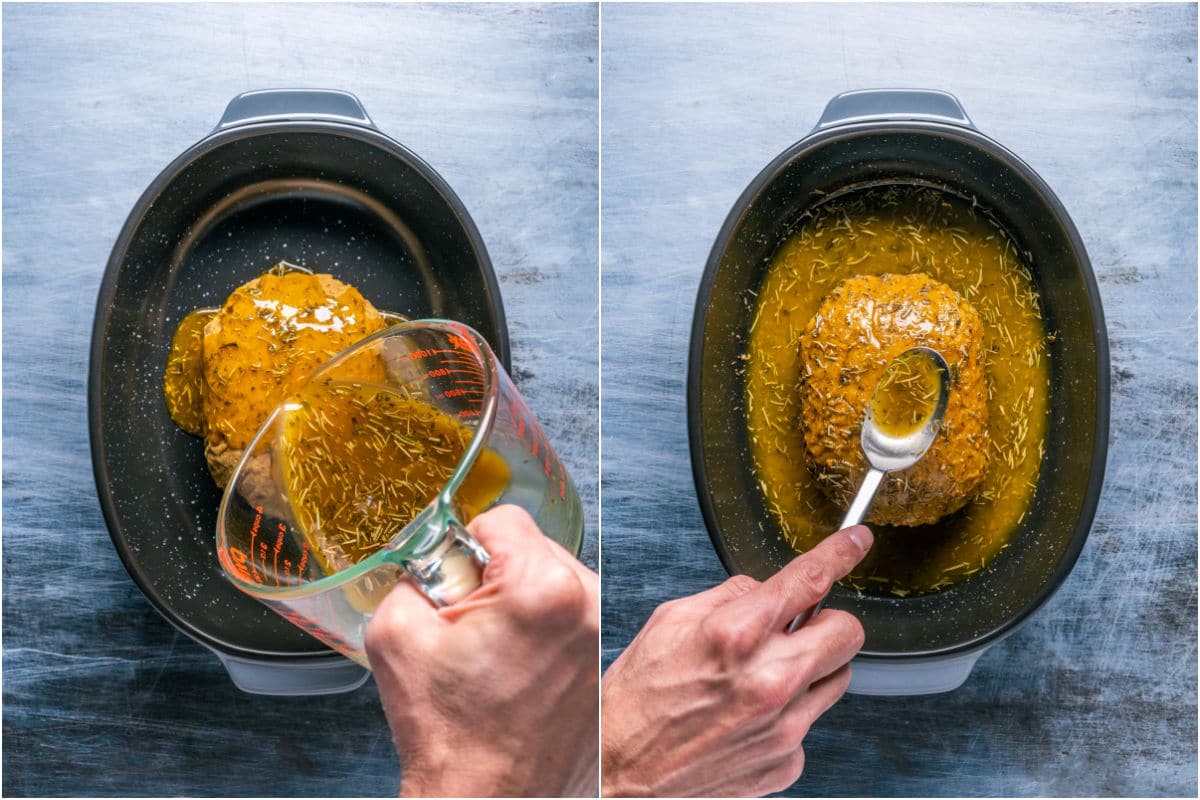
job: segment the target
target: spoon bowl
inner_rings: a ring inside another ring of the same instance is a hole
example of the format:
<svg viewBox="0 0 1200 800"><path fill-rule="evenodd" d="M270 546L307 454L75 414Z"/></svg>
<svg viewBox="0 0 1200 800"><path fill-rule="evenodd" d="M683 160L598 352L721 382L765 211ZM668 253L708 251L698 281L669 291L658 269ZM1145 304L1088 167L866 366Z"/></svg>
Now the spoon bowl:
<svg viewBox="0 0 1200 800"><path fill-rule="evenodd" d="M932 444L940 430L948 403L950 388L950 372L946 362L939 352L929 347L914 347L904 352L891 362L876 391L868 410L861 434L861 446L869 464L884 473L908 468L916 464ZM895 423L880 425L876 419L890 386L889 376L899 371L911 371L916 377L920 392L921 416L910 422L908 429L897 434Z"/></svg>
<svg viewBox="0 0 1200 800"><path fill-rule="evenodd" d="M929 347L914 347L901 353L888 366L880 380L868 409L861 433L861 446L870 467L838 530L858 524L862 522L885 474L914 466L928 450L941 428L949 398L950 384L949 368L940 353Z"/></svg>

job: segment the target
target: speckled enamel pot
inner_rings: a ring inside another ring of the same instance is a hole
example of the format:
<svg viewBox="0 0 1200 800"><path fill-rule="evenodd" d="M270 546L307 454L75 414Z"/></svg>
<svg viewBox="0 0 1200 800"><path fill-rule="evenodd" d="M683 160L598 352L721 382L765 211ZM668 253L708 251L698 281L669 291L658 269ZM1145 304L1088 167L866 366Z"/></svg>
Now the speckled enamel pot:
<svg viewBox="0 0 1200 800"><path fill-rule="evenodd" d="M202 440L186 435L171 422L162 399L162 379L171 338L178 321L191 309L219 306L231 291L283 258L331 274L355 286L379 308L415 318L439 317L462 321L481 333L508 369L509 341L497 281L480 235L460 200L440 176L416 155L375 128L356 98L342 91L274 90L242 94L231 102L216 129L166 167L138 200L115 244L101 285L93 331L89 380L89 426L97 491L114 545L131 576L155 608L176 627L217 654L242 689L267 694L313 694L353 689L369 674L226 582L215 555L216 514L222 495L206 471Z"/></svg>
<svg viewBox="0 0 1200 800"><path fill-rule="evenodd" d="M743 379L734 366L746 348L753 309L753 292L760 284L769 258L806 209L824 197L854 186L918 183L937 186L980 203L1015 237L1030 260L1048 328L1058 335L1051 345L1051 416L1040 480L1032 506L1012 544L974 577L937 593L915 598L884 598L836 588L827 605L855 613L866 629L866 645L855 662L853 692L883 694L914 694L949 690L963 683L980 654L1029 618L1050 597L1072 569L1090 529L1102 485L1107 449L1109 410L1109 350L1098 289L1082 241L1061 203L1042 179L1014 154L976 130L955 98L945 93L919 90L867 90L834 97L813 132L783 152L754 179L731 210L713 246L699 290L692 329L688 387L689 436L697 495L714 545L728 571L766 579L794 556L761 498L747 440Z"/></svg>

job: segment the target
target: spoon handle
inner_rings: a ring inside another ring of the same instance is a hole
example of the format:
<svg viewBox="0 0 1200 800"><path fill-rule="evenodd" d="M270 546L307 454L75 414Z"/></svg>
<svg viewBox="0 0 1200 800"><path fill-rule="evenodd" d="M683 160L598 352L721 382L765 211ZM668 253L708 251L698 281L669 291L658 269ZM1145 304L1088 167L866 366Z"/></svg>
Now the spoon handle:
<svg viewBox="0 0 1200 800"><path fill-rule="evenodd" d="M886 473L874 467L870 467L838 530L842 530L860 523L865 517L868 509Z"/></svg>
<svg viewBox="0 0 1200 800"><path fill-rule="evenodd" d="M860 523L863 519L886 473L881 470L871 467L864 478L838 530L842 530ZM790 623L787 628L787 633L792 633L801 627L823 607L826 598L822 597L813 606L797 615Z"/></svg>

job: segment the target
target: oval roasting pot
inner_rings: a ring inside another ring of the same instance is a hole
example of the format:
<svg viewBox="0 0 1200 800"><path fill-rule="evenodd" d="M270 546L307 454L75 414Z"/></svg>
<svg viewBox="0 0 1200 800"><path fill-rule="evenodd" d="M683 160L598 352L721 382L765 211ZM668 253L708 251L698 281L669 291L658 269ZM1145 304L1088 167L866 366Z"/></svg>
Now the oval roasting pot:
<svg viewBox="0 0 1200 800"><path fill-rule="evenodd" d="M284 259L327 273L358 288L379 309L416 317L459 319L482 333L509 369L508 333L496 277L479 233L463 205L443 179L415 154L377 129L353 94L320 90L266 90L237 96L215 129L164 169L136 203L115 243L100 289L92 338L89 377L89 428L97 491L112 540L127 570L149 600L173 625L220 656L235 682L246 691L273 694L313 694L355 689L368 673L227 583L215 555L216 514L222 494L207 473L202 441L179 430L170 420L162 398L163 374L173 331L184 315L195 308L220 306L232 290Z"/></svg>
<svg viewBox="0 0 1200 800"><path fill-rule="evenodd" d="M1057 333L1049 348L1051 371L1050 421L1039 483L1028 514L1010 546L970 579L933 594L908 598L886 598L836 587L827 604L856 614L866 630L866 643L855 663L851 691L868 694L915 694L949 690L963 683L981 652L1017 628L1049 598L1071 570L1089 532L1102 485L1107 449L1109 406L1109 350L1100 297L1084 246L1064 208L1046 183L1019 158L975 129L956 99L946 93L921 90L868 90L835 96L812 132L774 159L748 186L730 212L712 248L698 293L690 345L688 388L689 441L697 494L713 545L728 571L765 580L795 556L763 502L754 469L745 422L743 380L733 366L746 351L755 295L773 253L808 209L829 196L859 187L900 183L931 185L974 201L1014 236L1030 261L1048 331Z"/></svg>

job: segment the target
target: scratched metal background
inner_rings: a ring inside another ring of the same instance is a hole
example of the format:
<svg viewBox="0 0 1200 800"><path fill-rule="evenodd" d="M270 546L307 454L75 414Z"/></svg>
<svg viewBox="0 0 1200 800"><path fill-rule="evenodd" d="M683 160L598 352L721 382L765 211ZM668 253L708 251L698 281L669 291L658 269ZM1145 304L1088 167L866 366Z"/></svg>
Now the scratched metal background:
<svg viewBox="0 0 1200 800"><path fill-rule="evenodd" d="M214 656L161 620L128 577L111 546L95 494L87 437L85 384L95 299L110 248L133 203L162 167L213 127L229 99L242 90L286 86L338 88L356 92L379 127L423 156L454 188L477 223L497 269L510 327L514 375L579 486L587 512L584 560L596 566L598 457L597 10L595 6L8 6L3 8L3 795L383 795L395 793L400 774L373 683L349 695L310 700L245 696L233 687Z"/></svg>
<svg viewBox="0 0 1200 800"><path fill-rule="evenodd" d="M910 699L849 698L829 713L809 735L807 772L787 795L1197 795L1196 575L1197 491L1196 12L1195 5L856 5L662 6L605 4L602 9L602 342L603 650L606 664L617 655L659 602L706 588L725 577L697 508L688 458L685 382L691 316L699 279L715 235L739 193L768 161L811 128L829 98L842 90L888 86L936 87L956 93L979 128L1026 159L1055 188L1080 230L1098 275L1112 342L1114 390L1108 477L1090 541L1069 581L1026 627L984 655L968 683L954 694Z"/></svg>

